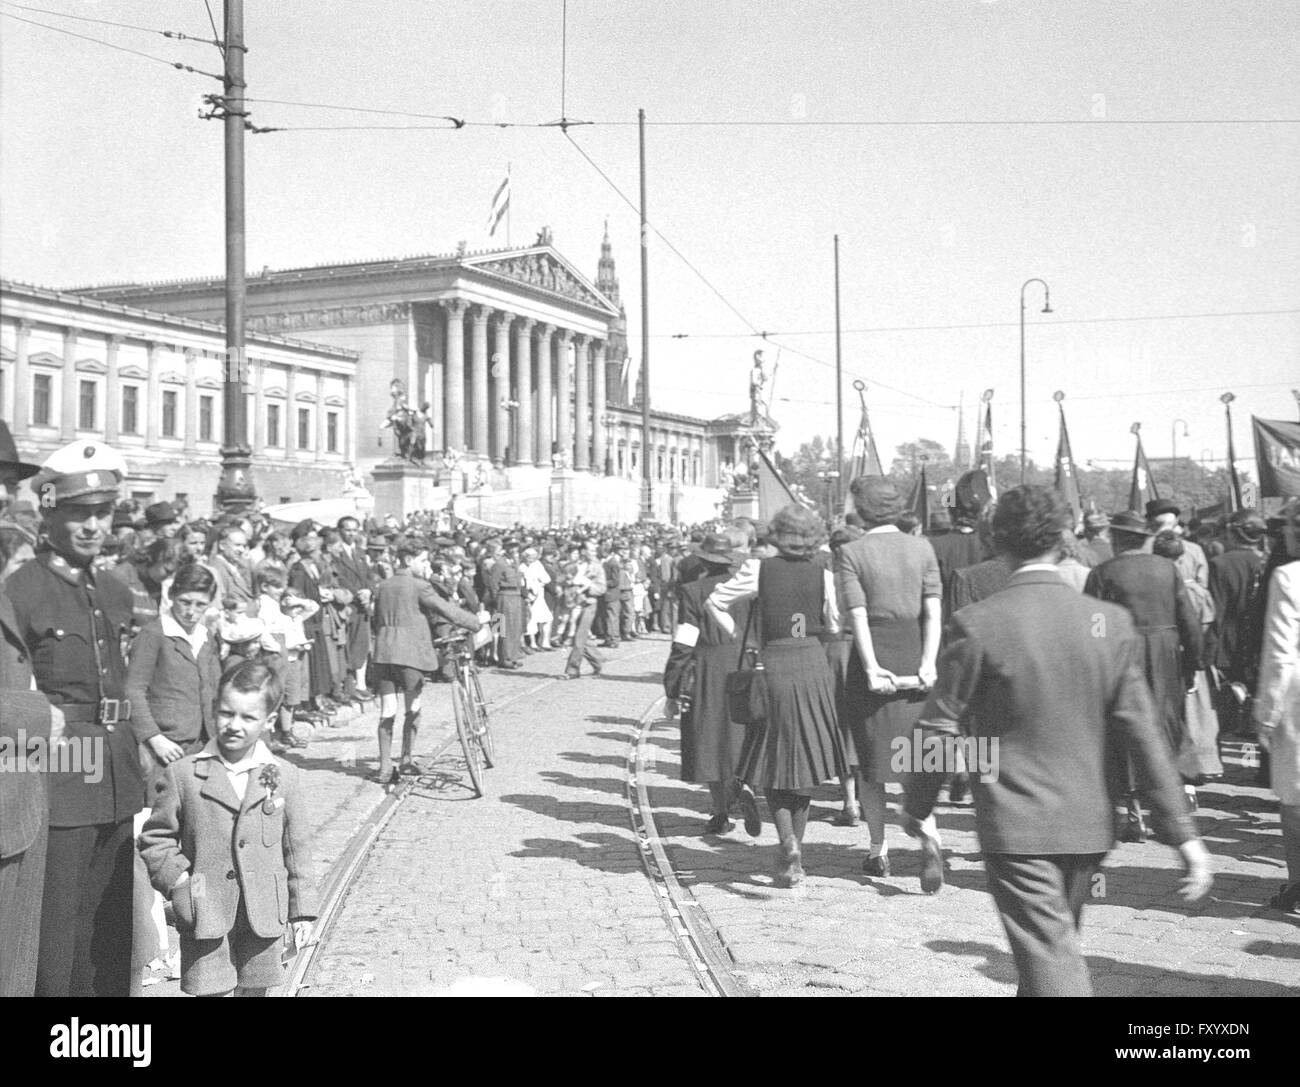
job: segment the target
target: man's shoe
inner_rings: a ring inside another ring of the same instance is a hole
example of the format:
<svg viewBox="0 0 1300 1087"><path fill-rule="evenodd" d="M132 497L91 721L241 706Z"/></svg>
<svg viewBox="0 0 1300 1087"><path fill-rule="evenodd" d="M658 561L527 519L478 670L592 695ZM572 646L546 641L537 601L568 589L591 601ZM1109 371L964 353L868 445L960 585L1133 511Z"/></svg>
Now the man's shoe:
<svg viewBox="0 0 1300 1087"><path fill-rule="evenodd" d="M862 870L865 874L879 878L888 878L891 874L891 869L889 857L886 853L874 856L869 856L863 860Z"/></svg>
<svg viewBox="0 0 1300 1087"><path fill-rule="evenodd" d="M923 834L920 839L921 853L921 873L920 877L921 887L924 893L931 894L938 892L944 884L942 852L939 843L929 835Z"/></svg>
<svg viewBox="0 0 1300 1087"><path fill-rule="evenodd" d="M727 833L733 830L735 825L728 817L726 813L719 813L711 816L706 825L704 832L705 836L714 835L719 835Z"/></svg>
<svg viewBox="0 0 1300 1087"><path fill-rule="evenodd" d="M398 772L400 776L420 776L423 772L421 768L413 761L409 761L399 765Z"/></svg>
<svg viewBox="0 0 1300 1087"><path fill-rule="evenodd" d="M757 800L752 788L747 785L743 785L739 791L739 799L743 816L745 832L751 837L756 837L760 835L762 830L762 819Z"/></svg>
<svg viewBox="0 0 1300 1087"><path fill-rule="evenodd" d="M580 673L572 673L566 672L557 677L562 680L576 680L581 678Z"/></svg>

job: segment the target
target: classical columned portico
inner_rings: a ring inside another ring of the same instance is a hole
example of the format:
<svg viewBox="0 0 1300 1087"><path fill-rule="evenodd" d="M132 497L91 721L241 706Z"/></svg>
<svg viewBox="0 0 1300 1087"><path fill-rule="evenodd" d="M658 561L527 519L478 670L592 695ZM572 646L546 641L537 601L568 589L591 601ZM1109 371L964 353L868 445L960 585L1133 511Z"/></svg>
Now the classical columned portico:
<svg viewBox="0 0 1300 1087"><path fill-rule="evenodd" d="M593 361L592 419L594 430L594 445L593 468L597 475L604 475L606 468L606 427L602 420L606 410L606 378L605 345L604 341L597 341L594 346Z"/></svg>
<svg viewBox="0 0 1300 1087"><path fill-rule="evenodd" d="M532 318L519 318L515 327L515 355L517 402L514 463L527 466L533 464L533 422L534 404L533 397L531 335L535 322Z"/></svg>
<svg viewBox="0 0 1300 1087"><path fill-rule="evenodd" d="M587 349L592 339L584 334L575 337L575 394L574 413L575 429L574 468L579 471L590 470L590 436L589 421L590 401L588 376L590 363Z"/></svg>
<svg viewBox="0 0 1300 1087"><path fill-rule="evenodd" d="M470 448L475 452L485 456L490 455L489 401L487 328L490 312L488 307L476 304L471 310L471 421Z"/></svg>
<svg viewBox="0 0 1300 1087"><path fill-rule="evenodd" d="M508 403L511 398L510 375L510 353L509 335L511 316L506 313L498 313L492 318L493 342L493 352L491 358L491 373L492 381L491 406L494 417L492 448L492 459L494 466L503 467L510 440Z"/></svg>
<svg viewBox="0 0 1300 1087"><path fill-rule="evenodd" d="M544 323L538 326L536 406L536 449L535 462L545 467L551 463L553 439L552 421L553 417L552 392L553 351L554 325Z"/></svg>
<svg viewBox="0 0 1300 1087"><path fill-rule="evenodd" d="M448 447L463 449L465 445L465 409L464 396L465 382L464 359L464 316L469 304L464 299L452 298L442 301L446 314L446 364L444 385L445 439Z"/></svg>

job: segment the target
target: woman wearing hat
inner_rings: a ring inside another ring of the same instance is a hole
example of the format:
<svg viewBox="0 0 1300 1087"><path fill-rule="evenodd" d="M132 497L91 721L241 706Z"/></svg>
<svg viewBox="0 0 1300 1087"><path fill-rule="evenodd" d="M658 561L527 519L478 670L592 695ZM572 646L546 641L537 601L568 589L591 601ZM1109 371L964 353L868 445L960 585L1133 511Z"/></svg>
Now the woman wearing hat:
<svg viewBox="0 0 1300 1087"><path fill-rule="evenodd" d="M1092 570L1085 585L1086 594L1124 606L1131 614L1143 644L1146 676L1166 738L1174 757L1184 766L1189 739L1185 714L1187 690L1193 686L1202 650L1200 622L1175 563L1145 550L1151 533L1144 515L1132 510L1115 515L1110 526L1115 556ZM1148 836L1139 797L1146 784L1136 779L1130 761L1125 772L1127 822L1119 837L1125 842L1144 842Z"/></svg>
<svg viewBox="0 0 1300 1087"><path fill-rule="evenodd" d="M855 507L867 531L841 548L835 562L836 582L852 623L856 648L846 683L853 735L861 769L860 802L872 843L862 869L868 874L885 878L891 873L885 834L886 784L902 782L910 767L894 768L895 739L911 736L927 696L921 691L897 691L896 677L917 675L926 687L934 682L941 624L941 578L937 558L928 540L901 533L894 524L905 508L905 500L893 483L883 477L865 476L854 480L850 488Z"/></svg>
<svg viewBox="0 0 1300 1087"><path fill-rule="evenodd" d="M704 834L723 834L734 828L728 817L731 788L737 777L745 738L745 727L731 723L727 710L726 675L737 670L740 643L734 632L726 632L704 604L714 589L728 579L748 557L745 532L732 529L710 534L691 550L709 568L705 576L681 589L678 621L663 679L667 699L681 704L681 780L709 786L712 810ZM737 605L733 617L743 631L751 605L746 601Z"/></svg>
<svg viewBox="0 0 1300 1087"><path fill-rule="evenodd" d="M706 606L723 631L732 635L737 628L729 609L744 601L751 601L766 683L766 721L749 729L741 762L741 780L766 794L780 840L776 885L791 887L804 880L800 849L814 787L844 775L848 768L836 721L834 684L820 635L840 629L834 579L829 571L810 561L824 535L820 518L803 507L791 504L778 512L769 526L768 539L778 552L774 557L748 560L733 577L713 589ZM748 833L755 834L762 828L753 796L742 793Z"/></svg>
<svg viewBox="0 0 1300 1087"><path fill-rule="evenodd" d="M1253 714L1261 743L1269 753L1271 784L1280 801L1281 827L1289 882L1268 902L1272 908L1294 912L1300 904L1300 499L1291 499L1283 508L1282 547L1286 560L1274 569L1269 583L1259 666L1259 681Z"/></svg>

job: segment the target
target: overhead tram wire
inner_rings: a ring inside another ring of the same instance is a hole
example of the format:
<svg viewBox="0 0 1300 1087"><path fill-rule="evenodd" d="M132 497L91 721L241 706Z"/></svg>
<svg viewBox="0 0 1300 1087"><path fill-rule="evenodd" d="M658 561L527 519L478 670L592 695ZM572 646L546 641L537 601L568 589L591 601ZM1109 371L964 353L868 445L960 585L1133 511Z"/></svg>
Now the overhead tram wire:
<svg viewBox="0 0 1300 1087"><path fill-rule="evenodd" d="M72 31L61 27L53 26L0 10L0 16L64 34L112 49L154 61L175 69L204 76L224 83L223 76L128 47ZM158 31L166 36L176 36L171 32ZM190 40L203 41L197 38Z"/></svg>
<svg viewBox="0 0 1300 1087"><path fill-rule="evenodd" d="M167 30L135 24L80 15L18 3L13 0L0 0L1 5L25 11L78 21L155 34L174 40L191 41L203 44L221 46L218 33L213 25L214 40L210 40L178 31Z"/></svg>

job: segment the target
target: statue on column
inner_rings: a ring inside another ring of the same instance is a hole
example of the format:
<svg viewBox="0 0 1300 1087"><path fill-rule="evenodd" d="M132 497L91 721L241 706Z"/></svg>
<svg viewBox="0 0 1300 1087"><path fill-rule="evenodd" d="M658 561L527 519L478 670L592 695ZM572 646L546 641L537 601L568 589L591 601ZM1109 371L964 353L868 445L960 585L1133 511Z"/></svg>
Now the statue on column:
<svg viewBox="0 0 1300 1087"><path fill-rule="evenodd" d="M763 351L759 350L754 353L750 379L751 416L754 422L764 418L766 414L763 398L763 390L767 382L767 377L764 364Z"/></svg>
<svg viewBox="0 0 1300 1087"><path fill-rule="evenodd" d="M425 431L429 421L429 405L425 403L418 412L409 406L404 386L400 379L394 379L390 384L390 394L393 401L383 426L393 430L398 453L401 458L415 464L423 465L425 454Z"/></svg>

